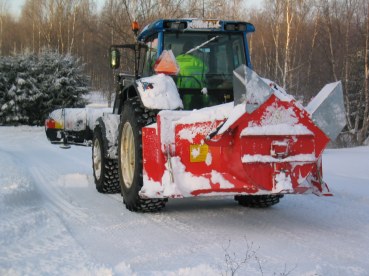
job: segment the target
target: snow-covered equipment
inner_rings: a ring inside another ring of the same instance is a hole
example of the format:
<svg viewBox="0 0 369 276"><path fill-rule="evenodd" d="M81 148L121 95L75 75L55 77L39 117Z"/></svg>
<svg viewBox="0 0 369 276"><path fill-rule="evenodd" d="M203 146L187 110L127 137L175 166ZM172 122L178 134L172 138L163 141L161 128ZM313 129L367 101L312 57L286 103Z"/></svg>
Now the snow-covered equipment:
<svg viewBox="0 0 369 276"><path fill-rule="evenodd" d="M118 69L128 52L133 53L134 63L122 69L132 69L132 74L118 72L116 98L112 112L94 111L92 116L87 109L54 111L46 122L47 135L52 142L61 141L64 136L69 143L88 144L91 140L94 177L97 190L103 193L121 192L124 204L130 211L157 211L164 207L168 198L222 195L233 195L240 205L251 207L268 207L277 203L284 194L301 194L332 195L322 178L322 154L329 141L335 139L345 125L342 87L340 82L332 83L325 86L306 108L273 82L259 77L252 69L248 50L247 33L254 32L254 26L247 22L212 20L183 19L177 20L159 20L145 27L139 35L135 44L113 45L110 50L110 60L112 69ZM63 119L57 116L64 113Z"/></svg>
<svg viewBox="0 0 369 276"><path fill-rule="evenodd" d="M45 129L47 136L51 143L62 144L62 145L69 144L90 146L93 136L93 131L97 122L97 119L101 117L105 113L111 113L113 108L89 107L84 108L63 108L57 109L51 112L45 122Z"/></svg>

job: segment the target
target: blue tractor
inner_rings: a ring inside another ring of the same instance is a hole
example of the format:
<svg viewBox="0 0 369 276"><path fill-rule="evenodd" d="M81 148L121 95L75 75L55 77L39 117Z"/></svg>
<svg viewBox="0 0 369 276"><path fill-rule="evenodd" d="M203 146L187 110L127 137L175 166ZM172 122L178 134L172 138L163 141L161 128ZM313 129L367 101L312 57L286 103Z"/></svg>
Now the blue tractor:
<svg viewBox="0 0 369 276"><path fill-rule="evenodd" d="M321 178L321 153L329 139L334 139L344 126L344 113L341 83L331 84L310 108L310 114L282 89L275 84L259 77L252 69L248 45L248 34L256 31L251 23L236 21L188 19L167 19L156 21L146 27L137 35L139 27L135 21L131 26L138 40L132 44L112 45L109 52L110 66L116 73L116 94L113 110L68 109L54 110L46 121L46 134L52 143L92 145L92 164L96 189L102 193L121 193L127 209L134 211L158 211L164 207L168 198L204 195L227 194L234 195L239 204L250 207L268 207L278 203L284 193L311 193L328 195L329 191ZM326 104L328 97L334 105Z"/></svg>

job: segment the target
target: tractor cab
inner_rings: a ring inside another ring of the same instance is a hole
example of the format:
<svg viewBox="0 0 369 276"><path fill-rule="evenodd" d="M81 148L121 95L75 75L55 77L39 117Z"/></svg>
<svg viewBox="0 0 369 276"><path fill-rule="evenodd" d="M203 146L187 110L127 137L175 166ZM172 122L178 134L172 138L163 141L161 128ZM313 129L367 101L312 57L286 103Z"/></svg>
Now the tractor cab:
<svg viewBox="0 0 369 276"><path fill-rule="evenodd" d="M156 67L162 54L169 52L179 69L166 72L160 72L172 76L178 89L185 110L192 110L233 101L233 70L244 64L251 68L247 39L247 34L255 31L254 25L246 22L190 19L182 19L180 20L158 20L145 27L137 37L141 50L136 54L138 78L151 76L157 73Z"/></svg>

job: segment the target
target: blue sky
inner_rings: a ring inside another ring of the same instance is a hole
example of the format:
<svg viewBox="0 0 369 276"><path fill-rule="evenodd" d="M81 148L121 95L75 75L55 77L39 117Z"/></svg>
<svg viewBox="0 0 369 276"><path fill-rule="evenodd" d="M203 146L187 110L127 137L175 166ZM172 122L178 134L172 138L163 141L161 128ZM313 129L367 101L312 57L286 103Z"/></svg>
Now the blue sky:
<svg viewBox="0 0 369 276"><path fill-rule="evenodd" d="M10 12L17 16L19 15L22 7L25 1L26 0L5 0L6 4L9 9ZM246 0L247 4L253 7L255 7L260 6L261 0ZM95 4L96 3L98 8L101 8L103 5L105 1L106 0L95 0Z"/></svg>

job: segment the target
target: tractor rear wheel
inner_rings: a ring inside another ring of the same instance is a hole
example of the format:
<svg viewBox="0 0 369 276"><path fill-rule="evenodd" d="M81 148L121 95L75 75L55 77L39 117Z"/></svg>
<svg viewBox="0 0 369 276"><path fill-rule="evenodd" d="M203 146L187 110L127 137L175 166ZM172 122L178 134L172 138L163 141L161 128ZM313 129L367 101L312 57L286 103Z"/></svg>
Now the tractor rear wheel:
<svg viewBox="0 0 369 276"><path fill-rule="evenodd" d="M120 192L120 188L118 170L118 163L116 159L112 159L106 158L106 148L107 142L105 134L105 130L103 126L97 126L94 131L93 137L92 150L92 163L94 179L97 191L101 193L116 193Z"/></svg>
<svg viewBox="0 0 369 276"><path fill-rule="evenodd" d="M142 135L142 127L155 122L155 115L152 111L146 110L142 107L138 97L126 101L123 108L119 132L118 160L119 168L119 174L121 186L121 191L126 208L131 211L151 212L158 211L164 207L165 207L166 199L144 199L139 196L139 192L143 185Z"/></svg>
<svg viewBox="0 0 369 276"><path fill-rule="evenodd" d="M265 208L270 207L278 203L283 196L284 195L257 195L253 196L249 195L237 195L236 194L235 199L240 205L247 207L254 208Z"/></svg>

